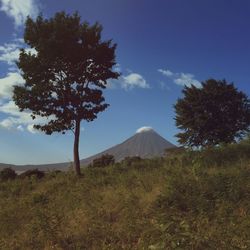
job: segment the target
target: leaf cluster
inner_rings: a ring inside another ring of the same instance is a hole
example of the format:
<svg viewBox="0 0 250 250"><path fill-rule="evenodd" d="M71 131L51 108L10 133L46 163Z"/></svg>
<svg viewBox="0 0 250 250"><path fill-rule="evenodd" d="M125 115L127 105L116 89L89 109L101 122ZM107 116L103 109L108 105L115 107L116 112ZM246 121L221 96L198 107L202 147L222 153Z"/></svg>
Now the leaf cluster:
<svg viewBox="0 0 250 250"><path fill-rule="evenodd" d="M47 124L39 124L35 126L48 134L55 132L63 132L69 129L73 129L76 121L86 120L91 121L97 118L97 114L108 107L102 94L102 89L106 88L108 79L113 78L118 78L119 74L113 71L112 67L116 64L115 59L115 54L116 44L112 44L112 40L102 41L101 38L102 26L98 23L91 25L86 22L81 23L80 16L76 13L73 15L68 15L63 12L59 12L52 19L44 19L42 15L38 16L36 20L28 18L25 25L24 40L34 51L34 54L22 48L17 64L25 81L25 86L15 86L13 99L22 111L27 109L32 111L32 118L34 119L40 116L49 118Z"/></svg>
<svg viewBox="0 0 250 250"><path fill-rule="evenodd" d="M250 121L250 101L247 96L247 95L242 92L237 90L233 83L228 84L225 80L219 81L212 79L210 79L202 83L202 87L200 88L194 86L188 87L186 86L183 90L184 97L178 100L175 106L176 114L176 126L184 132L177 134L178 139L181 144L189 146L199 146L204 147L217 145L221 143L229 143L234 142L237 138L241 138L249 131Z"/></svg>

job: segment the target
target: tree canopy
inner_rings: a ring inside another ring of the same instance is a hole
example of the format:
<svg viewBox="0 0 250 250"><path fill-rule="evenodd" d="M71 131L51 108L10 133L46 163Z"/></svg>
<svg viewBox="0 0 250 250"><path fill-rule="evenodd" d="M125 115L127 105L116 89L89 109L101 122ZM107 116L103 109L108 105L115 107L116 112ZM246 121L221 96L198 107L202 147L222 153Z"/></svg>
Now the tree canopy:
<svg viewBox="0 0 250 250"><path fill-rule="evenodd" d="M193 147L194 146L199 146L204 147L217 145L221 143L230 143L244 136L249 131L250 123L250 102L246 94L236 88L233 83L228 83L224 80L210 79L204 82L203 82L201 87L190 86L190 87L185 86L183 90L184 97L178 100L175 106L176 114L176 124L179 129L183 130L183 132L177 134L178 140L180 144Z"/></svg>
<svg viewBox="0 0 250 250"><path fill-rule="evenodd" d="M102 89L106 88L108 79L117 79L120 75L111 68L116 64L115 57L116 44L110 40L102 41L101 37L102 27L98 22L91 26L88 22L81 22L80 16L76 13L72 15L68 15L63 12L59 12L53 17L45 20L41 14L35 21L28 17L26 22L24 34L24 42L35 50L35 54L22 49L17 64L25 81L24 86L15 86L13 98L15 102L19 107L21 111L26 110L31 110L33 120L40 116L49 118L48 122L44 124L36 124L34 127L43 131L47 134L51 134L54 132L60 132L64 133L68 130L73 130L75 134L74 155L74 162L78 173L80 173L80 167L78 150L79 144L80 126L81 120L92 121L97 118L97 114L105 110L108 106L102 93Z"/></svg>

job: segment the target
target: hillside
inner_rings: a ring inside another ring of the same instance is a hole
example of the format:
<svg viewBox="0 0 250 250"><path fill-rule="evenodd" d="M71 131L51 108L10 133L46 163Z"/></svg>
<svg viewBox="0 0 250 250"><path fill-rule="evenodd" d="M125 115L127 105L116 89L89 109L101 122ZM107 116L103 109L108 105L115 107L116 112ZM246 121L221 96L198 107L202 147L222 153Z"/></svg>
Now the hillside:
<svg viewBox="0 0 250 250"><path fill-rule="evenodd" d="M84 178L77 178L72 172L50 173L40 180L35 178L19 179L0 182L0 249L68 249L108 250L121 249L163 249L223 249L227 250L244 249L250 249L250 142L246 141L236 145L231 145L199 152L172 152L167 159L156 158L143 160L135 163L128 167L125 163L119 164L105 168L88 168L83 170Z"/></svg>

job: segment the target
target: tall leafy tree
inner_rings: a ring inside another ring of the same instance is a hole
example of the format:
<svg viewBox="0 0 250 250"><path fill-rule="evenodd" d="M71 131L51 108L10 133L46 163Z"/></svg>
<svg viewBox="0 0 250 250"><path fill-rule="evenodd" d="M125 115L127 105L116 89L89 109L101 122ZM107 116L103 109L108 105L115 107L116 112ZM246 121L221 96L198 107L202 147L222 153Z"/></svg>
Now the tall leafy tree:
<svg viewBox="0 0 250 250"><path fill-rule="evenodd" d="M184 97L178 100L175 106L176 116L176 124L179 129L183 130L183 132L177 134L179 143L188 146L204 147L216 145L222 143L229 143L234 142L237 138L241 138L249 131L250 123L250 101L247 96L247 95L237 89L233 83L228 83L224 80L210 79L204 82L203 81L201 88L193 86L189 87L185 86L183 90Z"/></svg>
<svg viewBox="0 0 250 250"><path fill-rule="evenodd" d="M53 17L45 20L41 14L35 21L28 17L25 26L24 37L25 43L35 50L35 53L30 53L22 49L17 64L25 81L24 86L15 86L13 98L20 111L26 110L30 110L32 118L35 119L40 116L49 118L47 123L43 124L36 124L34 127L48 134L70 130L74 132L74 164L77 175L80 175L79 145L80 125L82 120L89 122L97 118L97 114L105 110L108 106L101 90L106 88L108 79L117 79L120 75L112 69L116 63L115 58L116 45L110 40L102 41L101 37L102 27L98 22L92 26L86 22L81 22L80 16L76 13L72 15L68 15L63 12L59 12Z"/></svg>

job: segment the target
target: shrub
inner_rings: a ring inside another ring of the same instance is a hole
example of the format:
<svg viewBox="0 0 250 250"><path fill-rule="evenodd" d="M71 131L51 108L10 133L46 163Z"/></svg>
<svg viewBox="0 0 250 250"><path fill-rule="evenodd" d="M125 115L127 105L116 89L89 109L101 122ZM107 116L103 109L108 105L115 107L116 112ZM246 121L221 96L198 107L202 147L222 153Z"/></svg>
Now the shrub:
<svg viewBox="0 0 250 250"><path fill-rule="evenodd" d="M94 167L105 167L111 165L113 165L115 162L114 156L113 155L105 154L98 158L93 160L93 162L91 166Z"/></svg>
<svg viewBox="0 0 250 250"><path fill-rule="evenodd" d="M0 173L0 180L6 181L4 180L10 180L15 179L17 175L15 171L13 169L9 168L4 168Z"/></svg>
<svg viewBox="0 0 250 250"><path fill-rule="evenodd" d="M21 174L20 173L20 178L24 178L26 177L31 178L33 176L37 178L38 179L40 179L44 177L45 175L45 173L44 172L37 169L30 169L32 170L28 170L24 172Z"/></svg>
<svg viewBox="0 0 250 250"><path fill-rule="evenodd" d="M127 166L130 166L134 164L135 163L137 163L141 161L142 160L141 157L137 156L133 156L129 157L125 157L122 161L122 165L123 164Z"/></svg>

